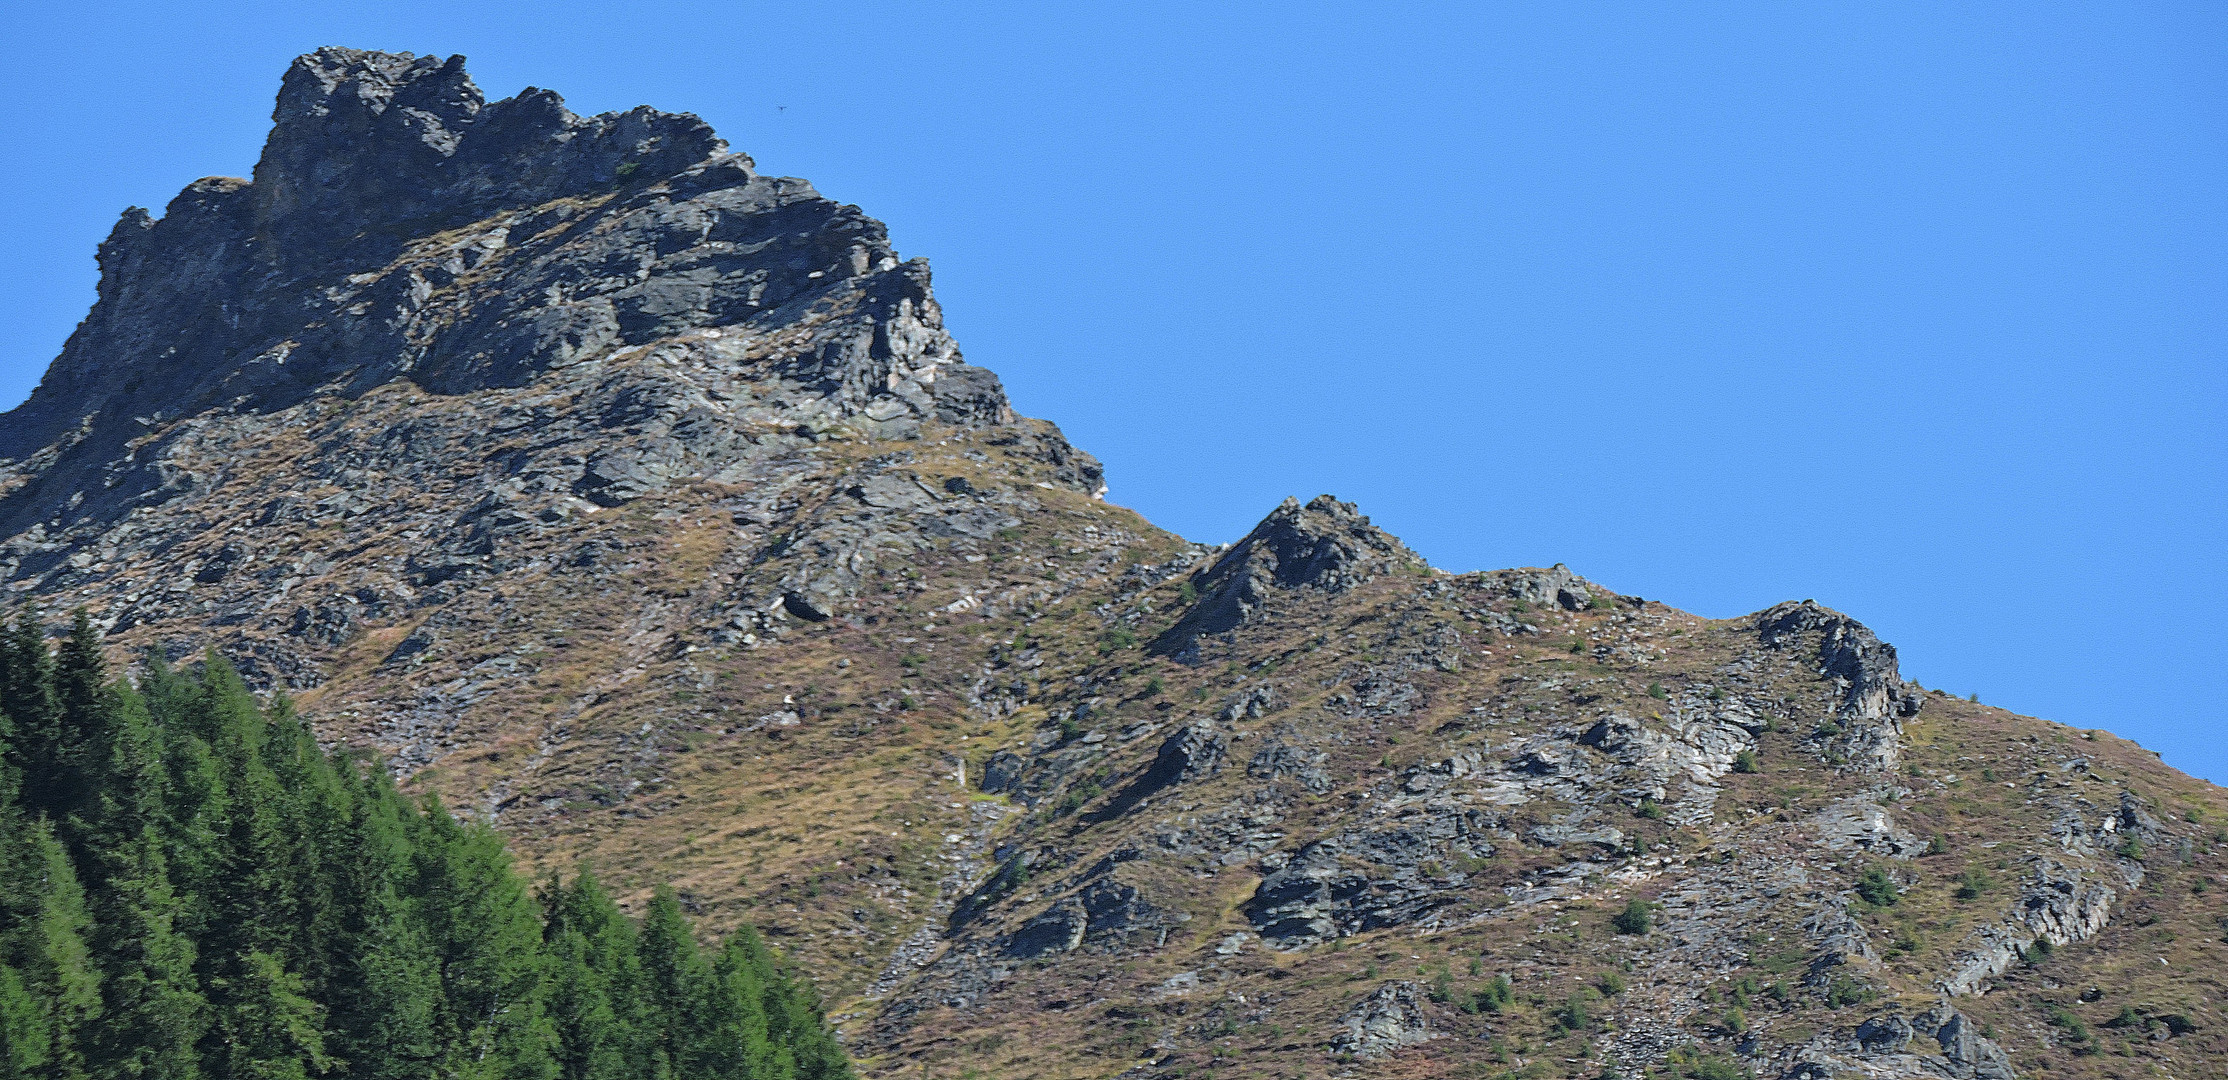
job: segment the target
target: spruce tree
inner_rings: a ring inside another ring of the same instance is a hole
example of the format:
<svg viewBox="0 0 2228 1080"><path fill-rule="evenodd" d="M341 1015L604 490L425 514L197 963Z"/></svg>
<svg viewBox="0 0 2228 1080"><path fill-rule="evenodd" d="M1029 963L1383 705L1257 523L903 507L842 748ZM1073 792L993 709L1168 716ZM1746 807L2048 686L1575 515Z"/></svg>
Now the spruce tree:
<svg viewBox="0 0 2228 1080"><path fill-rule="evenodd" d="M61 800L60 789L66 785L67 762L62 747L61 721L54 695L53 660L35 615L25 610L0 635L0 711L10 718L13 729L11 750L12 764L21 784L20 803L27 821L50 813Z"/></svg>
<svg viewBox="0 0 2228 1080"><path fill-rule="evenodd" d="M43 1076L58 1080L75 1080L87 1076L86 1045L101 1008L100 981L84 938L90 922L83 893L70 860L50 825L41 819L28 831L30 879L22 884L30 891L30 917L12 931L0 954L0 961L19 972L22 983L43 1005L32 1024L40 1031L32 1040L44 1045Z"/></svg>
<svg viewBox="0 0 2228 1080"><path fill-rule="evenodd" d="M721 1059L711 1038L715 1024L716 983L711 969L702 955L672 889L660 887L654 895L638 936L637 955L641 973L640 1006L642 1022L640 1045L655 1074L686 1078L735 1074L720 1071Z"/></svg>
<svg viewBox="0 0 2228 1080"><path fill-rule="evenodd" d="M263 762L283 799L277 810L288 835L282 858L294 877L286 883L291 896L288 960L317 994L326 995L347 968L340 955L353 943L345 942L339 893L344 888L343 871L355 856L344 847L349 841L352 793L335 763L318 746L312 732L282 694L265 710L266 734L263 743Z"/></svg>
<svg viewBox="0 0 2228 1080"><path fill-rule="evenodd" d="M6 663L4 658L7 650L4 628L0 628L0 827L5 827L16 820L21 791L21 767L16 750L16 724L5 708L6 691L4 685ZM0 837L0 845L5 845L14 832Z"/></svg>
<svg viewBox="0 0 2228 1080"><path fill-rule="evenodd" d="M136 848L145 832L152 830L159 836L166 830L170 809L166 798L167 778L162 741L141 697L126 684L101 687L88 704L104 715L99 722L107 737L99 772L102 778L95 792L91 819L82 841L90 848L86 861L101 878L131 869L138 859Z"/></svg>
<svg viewBox="0 0 2228 1080"><path fill-rule="evenodd" d="M0 1080L28 1080L40 1076L51 1055L53 1034L49 1020L49 1005L15 968L0 963Z"/></svg>
<svg viewBox="0 0 2228 1080"><path fill-rule="evenodd" d="M629 1080L636 1075L639 974L634 929L588 869L582 868L568 888L552 877L543 890L547 1009L557 1040L555 1055L562 1080Z"/></svg>
<svg viewBox="0 0 2228 1080"><path fill-rule="evenodd" d="M251 952L240 958L223 982L229 1006L221 1011L218 1023L221 1038L223 1074L232 1080L305 1080L339 1064L325 1053L323 1033L324 1011L306 995L300 976L288 970L278 957L262 952Z"/></svg>
<svg viewBox="0 0 2228 1080"><path fill-rule="evenodd" d="M795 1075L794 1060L780 1058L779 1048L771 1038L766 1008L770 973L760 965L740 932L728 938L714 966L721 1040L731 1045L725 1051L744 1065L743 1074L757 1080L788 1080Z"/></svg>
<svg viewBox="0 0 2228 1080"><path fill-rule="evenodd" d="M416 911L401 890L414 880L413 835L419 826L414 809L401 797L384 771L372 770L344 777L350 792L346 838L335 874L336 937L328 964L338 972L332 991L331 1051L351 1064L350 1076L386 1080L431 1077L441 1057L434 1024L442 996L439 966Z"/></svg>
<svg viewBox="0 0 2228 1080"><path fill-rule="evenodd" d="M463 825L430 797L425 803L414 895L424 914L426 936L439 965L442 993L435 1017L435 1032L454 1051L446 1068L456 1074L542 1080L555 1074L548 1029L540 1010L540 925L529 890L513 870L501 840L483 824Z"/></svg>
<svg viewBox="0 0 2228 1080"><path fill-rule="evenodd" d="M229 811L224 773L213 749L207 699L200 680L173 671L158 654L148 656L139 687L140 696L160 744L164 767L160 788L163 805L163 828L170 880L182 903L175 924L196 942L208 937L222 854L220 840Z"/></svg>
<svg viewBox="0 0 2228 1080"><path fill-rule="evenodd" d="M722 963L737 971L748 971L762 989L760 1009L765 1017L770 1043L792 1058L796 1076L803 1080L848 1080L855 1074L846 1055L828 1027L818 1000L810 987L788 977L755 929L745 924L728 937Z"/></svg>
<svg viewBox="0 0 2228 1080"><path fill-rule="evenodd" d="M82 608L74 613L71 633L63 639L52 666L55 746L49 752L51 774L44 776L45 803L37 808L55 823L58 832L73 849L81 875L99 880L97 831L103 793L122 786L109 774L115 738L116 703L108 688L100 634Z"/></svg>
<svg viewBox="0 0 2228 1080"><path fill-rule="evenodd" d="M199 1074L196 1046L209 1026L209 1009L194 973L197 946L175 926L180 903L170 886L159 837L150 823L131 847L134 855L130 869L111 878L101 893L94 940L103 971L104 1009L93 1051L101 1076L191 1080Z"/></svg>

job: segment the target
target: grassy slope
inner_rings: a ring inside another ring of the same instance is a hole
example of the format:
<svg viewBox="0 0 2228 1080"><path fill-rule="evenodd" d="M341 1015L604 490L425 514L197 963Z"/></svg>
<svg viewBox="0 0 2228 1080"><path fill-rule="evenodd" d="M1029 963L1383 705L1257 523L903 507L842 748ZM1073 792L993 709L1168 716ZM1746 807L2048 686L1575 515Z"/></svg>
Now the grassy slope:
<svg viewBox="0 0 2228 1080"><path fill-rule="evenodd" d="M744 918L765 926L846 1016L869 1018L880 1002L859 997L926 918L946 877L985 870L988 845L1021 834L1086 857L1235 799L1250 785L1240 767L1186 789L1182 804L1100 824L985 805L952 779L957 764L1030 739L1088 692L1113 704L1100 727L1210 713L1247 680L1282 671L1289 700L1249 729L1333 724L1321 708L1339 668L1395 661L1432 627L1466 625L1429 570L1386 578L1333 602L1309 597L1208 664L1186 668L1109 641L1100 607L1138 589L1130 567L1164 565L1190 549L1126 510L1035 485L1035 465L957 435L918 443L910 469L925 479L1024 488L1044 506L969 560L949 546L881 564L856 614L868 625L803 624L776 647L713 646L693 631L707 602L741 580L770 575L725 520L732 493L708 486L599 513L585 529L622 567L593 593L559 574L511 573L461 603L473 631L425 670L463 681L478 664L506 656L533 674L456 714L455 752L413 780L465 807L495 808L528 864L551 869L590 859L634 898L670 879L716 932ZM862 1043L874 1073L1106 1076L1150 1055L1165 1067L1233 1076L1312 1075L1329 1065L1321 1045L1339 1016L1378 979L1442 982L1461 1000L1497 972L1513 976L1518 1000L1498 1015L1434 1007L1444 1037L1366 1068L1379 1075L1592 1075L1619 1034L1675 1018L1678 1037L1730 1049L1742 1024L1782 1041L1852 1025L1877 1006L1829 1007L1796 981L1792 909L1757 908L1726 970L1696 971L1667 931L1641 938L1613 933L1608 918L1631 897L1664 898L1680 881L1718 873L1730 882L1809 855L1804 813L1872 783L1836 771L1797 730L1762 736L1759 773L1725 777L1715 826L1617 820L1645 855L1632 874L1569 900L1508 912L1501 886L1566 858L1518 844L1479 869L1454 929L1386 929L1296 953L1213 949L1247 924L1238 909L1260 879L1258 866L1141 862L1124 873L1190 920L1162 947L1131 956L1075 954L1016 972L987 1007L925 1016L902 1038ZM2103 935L2006 974L1992 994L1959 1002L2037 1076L2193 1075L2228 1058L2228 1019L2220 1014L2228 799L2129 743L1933 694L1909 730L1898 820L1948 849L1911 862L1903 901L1860 916L1886 950L1878 988L1916 1009L1965 927L2008 900L2017 851L2044 843L2051 815L2028 777L2074 754L2091 763L2071 784L2108 796L2132 789L2196 842L2189 853L2147 852L2148 879ZM1710 622L1654 606L1527 615L1544 633L1518 640L1468 639L1459 670L1411 673L1427 703L1410 714L1350 724L1326 769L1338 782L1276 823L1286 850L1336 825L1359 790L1406 766L1574 716L1574 691L1644 716L1659 683L1667 696L1700 685L1752 637L1742 624ZM331 657L333 676L302 703L333 735L376 740L376 717L408 698L381 660L410 627L378 625ZM1031 707L990 721L964 703L983 672L1027 683ZM1143 765L1157 739L1114 748L1083 781L1103 792ZM829 477L886 447L832 443L806 461ZM1146 591L1149 632L1182 610L1175 578ZM1573 1029L1568 1002L1596 994L1610 971L1627 985ZM1811 859L1832 889L1848 888L1865 859ZM992 616L936 610L971 592L1010 597ZM1954 878L1971 865L1991 872L1996 889L1961 902ZM1639 644L1659 654L1645 666L1591 650L1596 642ZM306 536L302 550L362 549L380 538ZM2190 1017L2197 1031L2153 1038L2166 1013ZM1174 996L1157 988L1189 971L1208 988ZM266 447L274 463L307 447ZM2105 1027L2128 1008L2136 1025Z"/></svg>

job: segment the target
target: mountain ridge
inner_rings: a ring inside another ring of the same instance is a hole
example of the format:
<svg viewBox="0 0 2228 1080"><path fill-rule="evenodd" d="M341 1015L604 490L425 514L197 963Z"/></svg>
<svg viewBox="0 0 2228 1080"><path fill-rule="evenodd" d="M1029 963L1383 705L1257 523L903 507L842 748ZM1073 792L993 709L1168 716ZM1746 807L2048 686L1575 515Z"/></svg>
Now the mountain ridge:
<svg viewBox="0 0 2228 1080"><path fill-rule="evenodd" d="M2222 1061L2218 945L2203 940L2228 802L2118 740L2009 715L1906 683L1893 648L1850 617L1807 601L1707 621L1552 568L1446 574L1331 496L1287 501L1232 545L1190 544L1105 501L1104 469L1047 423L1015 415L994 374L967 364L943 327L924 259L900 260L880 223L797 180L765 177L694 117L647 109L577 118L546 90L488 104L455 59L321 49L289 68L254 180L198 180L157 220L128 210L101 250L101 298L30 400L0 421L0 571L26 602L88 609L118 661L219 651L259 690L291 692L324 738L377 752L411 785L496 824L535 866L595 862L631 900L667 877L714 930L752 921L808 964L870 1075L949 1067L1000 1075L1539 1075L2001 1076L2098 1074ZM2191 964L2140 966L2128 910L2189 940ZM2109 970L2129 990L2060 992Z"/></svg>

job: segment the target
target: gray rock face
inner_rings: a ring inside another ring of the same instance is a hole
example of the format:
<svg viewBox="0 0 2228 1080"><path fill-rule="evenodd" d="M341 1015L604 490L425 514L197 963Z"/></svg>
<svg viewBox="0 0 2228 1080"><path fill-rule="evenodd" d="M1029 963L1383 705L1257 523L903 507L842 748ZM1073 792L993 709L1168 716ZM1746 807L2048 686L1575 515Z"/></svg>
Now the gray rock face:
<svg viewBox="0 0 2228 1080"><path fill-rule="evenodd" d="M1881 1054L1899 1052L1911 1044L1914 1033L1909 1021L1897 1016L1869 1018L1857 1027L1855 1037L1868 1053Z"/></svg>
<svg viewBox="0 0 2228 1080"><path fill-rule="evenodd" d="M1452 867L1456 860L1489 858L1496 850L1489 836L1508 836L1498 817L1482 810L1453 806L1418 805L1402 808L1380 827L1343 832L1306 845L1264 878L1243 910L1263 938L1277 948L1292 949L1377 928L1418 923L1436 909L1458 901L1470 875ZM1615 842L1611 831L1566 837L1568 842Z"/></svg>
<svg viewBox="0 0 2228 1080"><path fill-rule="evenodd" d="M984 792L995 794L1019 790L1025 760L1011 751L998 751L986 761L979 785Z"/></svg>
<svg viewBox="0 0 2228 1080"><path fill-rule="evenodd" d="M1951 970L1940 985L1944 992L1955 995L1983 991L1990 980L2010 968L2038 938L2047 938L2054 947L2092 938L2109 924L2119 892L2078 867L2045 857L2037 860L2029 880L2021 888L2015 903L2000 921L1975 929L1958 953Z"/></svg>
<svg viewBox="0 0 2228 1080"><path fill-rule="evenodd" d="M1230 739L1210 722L1200 721L1181 728L1162 742L1151 764L1104 807L1088 817L1091 821L1108 820L1127 812L1142 801L1176 784L1213 775L1220 770L1228 753Z"/></svg>
<svg viewBox="0 0 2228 1080"><path fill-rule="evenodd" d="M1088 926L1088 914L1080 900L1071 898L1057 903L1045 912L1029 920L1006 941L1003 956L1018 959L1026 959L1073 950L1081 944Z"/></svg>
<svg viewBox="0 0 2228 1080"><path fill-rule="evenodd" d="M1894 1015L1869 1017L1854 1030L1855 1048L1862 1053L1861 1063L1845 1062L1854 1074L1871 1076L1936 1077L1952 1080L2017 1080L2005 1051L1991 1040L1979 1035L1969 1020L1945 1000L1909 1018ZM1811 1075L1838 1075L1823 1062L1805 1062L1802 1067L1812 1070Z"/></svg>
<svg viewBox="0 0 2228 1080"><path fill-rule="evenodd" d="M1179 655L1199 637L1223 633L1257 618L1276 590L1309 589L1335 594L1373 579L1393 567L1413 558L1399 541L1375 527L1350 504L1322 494L1304 505L1290 497L1218 560L1191 580L1200 598L1192 610L1154 642L1151 649L1163 655Z"/></svg>
<svg viewBox="0 0 2228 1080"><path fill-rule="evenodd" d="M1909 859L1922 853L1928 847L1925 840L1898 825L1886 809L1868 797L1855 797L1834 802L1811 817L1811 823L1818 831L1821 844L1829 850L1856 850L1898 859Z"/></svg>
<svg viewBox="0 0 2228 1080"><path fill-rule="evenodd" d="M1407 981L1387 982L1356 1004L1340 1021L1341 1031L1330 1043L1332 1051L1366 1059L1382 1058L1403 1047L1427 1041L1433 1037L1423 1006L1425 994L1417 984Z"/></svg>
<svg viewBox="0 0 2228 1080"><path fill-rule="evenodd" d="M1308 750L1271 738L1247 763L1248 775L1264 781L1290 777L1309 792L1320 794L1330 791L1334 783L1323 767L1329 755L1321 750Z"/></svg>
<svg viewBox="0 0 2228 1080"><path fill-rule="evenodd" d="M1220 768L1228 749L1228 738L1208 723L1195 723L1182 729L1164 741L1152 765L1140 781L1144 791L1149 792L1185 780L1210 775Z"/></svg>
<svg viewBox="0 0 2228 1080"><path fill-rule="evenodd" d="M1113 873L1118 866L1136 857L1136 852L1126 850L1100 860L1065 884L1070 890L1044 911L1024 922L1001 941L996 954L1007 959L1030 959L1085 947L1102 950L1130 945L1142 933L1160 929L1168 924L1162 913L1144 900L1136 887L1116 880ZM1006 863L976 894L962 901L954 913L954 925L959 925L1014 888L1029 856L1020 856Z"/></svg>

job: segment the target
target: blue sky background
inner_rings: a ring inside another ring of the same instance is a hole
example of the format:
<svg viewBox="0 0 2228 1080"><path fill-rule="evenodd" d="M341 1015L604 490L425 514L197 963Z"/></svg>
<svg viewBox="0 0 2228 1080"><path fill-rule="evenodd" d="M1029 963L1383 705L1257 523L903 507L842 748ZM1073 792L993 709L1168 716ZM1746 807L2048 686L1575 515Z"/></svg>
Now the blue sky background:
<svg viewBox="0 0 2228 1080"><path fill-rule="evenodd" d="M1233 540L1286 494L1351 498L1439 565L1459 570L1560 562L1613 587L1721 618L1806 596L1851 612L1900 647L1908 676L2019 711L2132 736L2184 769L2228 782L2228 60L2228 5L2189 3L1319 5L585 4L12 4L0 18L8 138L1 144L0 405L26 394L93 297L93 248L127 203L159 208L192 178L250 170L286 62L319 44L462 54L490 98L547 85L584 113L648 104L700 113L770 173L800 176L888 221L901 251L931 256L950 325L971 360L1002 373L1019 408L1056 421L1109 465L1112 498L1195 540Z"/></svg>

